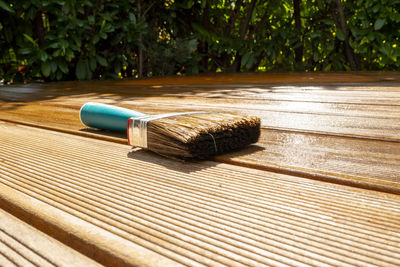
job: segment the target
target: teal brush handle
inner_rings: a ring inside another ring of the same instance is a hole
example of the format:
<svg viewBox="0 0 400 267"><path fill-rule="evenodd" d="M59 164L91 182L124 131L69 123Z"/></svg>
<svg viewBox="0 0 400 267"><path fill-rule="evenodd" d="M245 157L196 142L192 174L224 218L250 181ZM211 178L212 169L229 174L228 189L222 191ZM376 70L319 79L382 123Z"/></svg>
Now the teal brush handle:
<svg viewBox="0 0 400 267"><path fill-rule="evenodd" d="M80 114L80 119L83 124L87 126L96 128L100 129L120 131L127 131L127 125L128 119L132 117L138 117L147 115L136 111L124 108L100 103L88 102L81 107Z"/></svg>

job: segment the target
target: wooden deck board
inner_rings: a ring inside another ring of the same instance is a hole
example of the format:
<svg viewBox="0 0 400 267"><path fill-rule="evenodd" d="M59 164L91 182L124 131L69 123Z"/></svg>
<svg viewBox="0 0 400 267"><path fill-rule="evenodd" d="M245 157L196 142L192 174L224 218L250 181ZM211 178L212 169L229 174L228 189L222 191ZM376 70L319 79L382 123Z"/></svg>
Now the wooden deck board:
<svg viewBox="0 0 400 267"><path fill-rule="evenodd" d="M136 101L125 101L122 103L116 103L122 106L136 108L140 111L152 114L157 113L196 110L210 110L218 112L224 112L224 111L256 115L262 119L262 127L268 129L275 129L318 133L331 135L364 138L380 140L400 142L400 117L398 117L395 108L386 116L385 109L378 111L373 115L368 114L362 115L362 111L358 111L358 115L346 115L344 111L339 111L340 115L328 110L324 113L306 112L300 112L303 108L298 104L297 110L285 111L273 110L269 110L267 106L263 109L255 109L250 106L232 104L221 107L216 104L202 105L197 105L185 99L180 101L166 98L163 103L154 103L150 100L132 104ZM114 103L113 101L105 101L100 98L82 98L79 102L73 105L69 105L53 103L51 104L39 102L40 103L21 104L15 108L11 108L0 112L3 118L10 117L36 121L39 123L52 123L57 122L64 125L79 124L79 118L76 114L82 104L90 100ZM62 101L68 103L68 99Z"/></svg>
<svg viewBox="0 0 400 267"><path fill-rule="evenodd" d="M270 129L283 129L327 134L376 139L399 142L400 122L400 83L389 83L357 85L348 81L341 84L320 83L315 85L294 84L290 85L262 84L242 84L240 79L223 84L202 84L203 80L198 79L199 84L156 85L157 81L148 80L146 85L140 85L141 81L70 82L69 83L31 84L24 86L6 87L0 88L0 97L1 102L0 114L13 114L18 113L23 118L29 118L30 114L29 108L24 112L24 105L55 105L68 106L77 109L84 103L88 101L94 101L107 102L130 107L144 112L155 113L180 110L201 110L230 111L248 114L255 114L262 118L263 127ZM178 79L175 81L183 83L186 79ZM39 115L43 115L41 110L36 106Z"/></svg>
<svg viewBox="0 0 400 267"><path fill-rule="evenodd" d="M217 161L244 166L294 175L364 188L400 194L400 144L388 142L339 137L305 133L297 133L282 131L264 130L257 144L241 151L216 157Z"/></svg>
<svg viewBox="0 0 400 267"><path fill-rule="evenodd" d="M41 266L45 267L52 266L100 266L100 265L79 253L66 246L49 236L33 228L29 225L0 209L0 266Z"/></svg>
<svg viewBox="0 0 400 267"><path fill-rule="evenodd" d="M296 175L393 193L400 194L400 160L400 87L397 72L385 75L356 75L354 80L352 75L324 76L317 82L307 83L278 84L278 80L285 81L284 76L245 76L235 79L212 77L195 81L191 76L180 79L153 79L137 81L68 82L0 88L0 96L3 100L0 107L0 119L33 125L121 143L126 143L124 134L86 129L80 124L78 113L80 106L88 101L97 101L127 107L151 114L195 110L211 110L219 112L230 111L239 113L256 115L262 118L263 131L259 143L246 150L215 158L219 161ZM355 83L365 79L371 83ZM300 79L312 78L314 76L306 75ZM376 83L380 79L387 82ZM336 84L326 83L335 80Z"/></svg>
<svg viewBox="0 0 400 267"><path fill-rule="evenodd" d="M296 264L353 266L357 264L400 265L400 200L399 196L327 183L296 177L211 162L194 163L190 164L170 161L150 153L136 150L124 145L7 123L0 123L0 204L23 219L81 252L105 263L138 263L143 265L151 259L151 266L179 263L192 266L205 264L237 266L244 265L289 265ZM132 249L145 253L148 257L131 254ZM107 256L100 257L107 251Z"/></svg>

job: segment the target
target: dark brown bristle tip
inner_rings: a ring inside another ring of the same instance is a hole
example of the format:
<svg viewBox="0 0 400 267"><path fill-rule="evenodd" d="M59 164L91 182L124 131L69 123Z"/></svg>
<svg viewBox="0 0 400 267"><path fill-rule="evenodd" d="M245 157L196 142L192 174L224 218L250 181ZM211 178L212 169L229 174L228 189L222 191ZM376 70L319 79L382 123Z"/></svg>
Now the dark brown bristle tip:
<svg viewBox="0 0 400 267"><path fill-rule="evenodd" d="M258 141L260 134L260 118L252 116L244 116L226 113L202 113L198 114L194 114L171 117L150 121L148 125L147 135L148 149L160 154L167 156L185 159L206 159L212 156L226 153L240 149Z"/></svg>

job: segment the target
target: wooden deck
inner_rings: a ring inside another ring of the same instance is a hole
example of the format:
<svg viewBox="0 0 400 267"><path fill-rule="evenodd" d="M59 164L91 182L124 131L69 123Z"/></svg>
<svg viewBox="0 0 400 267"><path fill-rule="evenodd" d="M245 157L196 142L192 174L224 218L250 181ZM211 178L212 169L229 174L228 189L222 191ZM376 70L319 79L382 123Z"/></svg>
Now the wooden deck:
<svg viewBox="0 0 400 267"><path fill-rule="evenodd" d="M35 228L37 233L76 253L77 260L88 257L101 264L112 266L136 265L145 266L207 265L216 266L330 265L349 266L361 265L400 266L400 72L380 73L268 74L221 75L135 80L49 83L0 87L0 209L0 228L4 218L14 216ZM152 114L167 112L197 110L228 111L259 116L262 120L262 133L259 142L241 151L216 157L211 161L186 163L173 161L127 145L124 134L89 129L80 124L78 113L81 105L89 101L113 104ZM0 249L0 255L5 258L15 252ZM0 238L0 248L8 245Z"/></svg>
<svg viewBox="0 0 400 267"><path fill-rule="evenodd" d="M13 216L3 210L0 210L0 266L41 266L45 267L52 266L63 266L67 267L72 266L91 266L89 267L102 266L56 240L40 232L36 229Z"/></svg>

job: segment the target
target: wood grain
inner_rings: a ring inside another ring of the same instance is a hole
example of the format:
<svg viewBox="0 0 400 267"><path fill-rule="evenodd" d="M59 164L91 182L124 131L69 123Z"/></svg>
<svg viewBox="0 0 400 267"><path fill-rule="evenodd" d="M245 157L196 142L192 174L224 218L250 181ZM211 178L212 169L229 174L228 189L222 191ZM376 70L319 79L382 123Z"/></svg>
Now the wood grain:
<svg viewBox="0 0 400 267"><path fill-rule="evenodd" d="M0 266L41 266L45 267L54 266L86 266L90 267L101 266L101 265L66 246L49 236L48 236L13 216L0 209L0 256Z"/></svg>
<svg viewBox="0 0 400 267"><path fill-rule="evenodd" d="M398 73L389 73L384 80L380 74L369 75L365 74L351 78L354 74L326 76L305 75L300 80L305 77L318 79L318 83L295 83L292 75L283 76L265 75L221 76L205 76L196 80L192 77L123 81L74 82L40 84L33 84L0 88L0 96L3 100L0 107L0 119L116 142L126 143L124 134L86 129L79 121L78 111L81 105L89 101L97 101L135 109L149 114L198 110L207 110L256 115L262 118L263 129L260 141L256 146L240 152L216 158L215 160L240 165L328 181L399 194L400 190L399 180L400 174L399 163L400 147L400 87L397 81ZM366 83L360 83L362 79L369 79Z"/></svg>
<svg viewBox="0 0 400 267"><path fill-rule="evenodd" d="M280 129L311 132L341 136L350 136L400 142L400 93L399 74L394 72L387 74L374 73L369 75L365 73L333 74L331 79L329 75L307 74L302 76L316 79L319 83L305 83L293 82L293 75L283 75L201 76L197 77L197 85L194 77L136 80L49 83L4 87L0 88L1 113L9 113L28 103L67 105L77 107L88 101L108 102L137 109L144 112L157 113L172 110L203 110L230 111L257 115L262 118L263 126L269 129ZM376 83L384 76L391 81ZM370 83L360 83L359 77L363 77ZM332 79L338 81L338 77L344 79L339 83L331 83ZM165 85L159 82L165 80ZM302 81L301 74L298 81Z"/></svg>
<svg viewBox="0 0 400 267"><path fill-rule="evenodd" d="M154 266L161 266L182 264L192 266L210 265L217 266L227 265L232 266L338 265L342 266L373 265L398 266L400 262L400 200L399 196L274 173L212 162L193 163L189 164L168 160L124 145L8 123L0 123L0 205L45 232L104 264L135 264Z"/></svg>
<svg viewBox="0 0 400 267"><path fill-rule="evenodd" d="M293 175L353 186L386 192L400 194L400 143L388 142L354 138L347 138L306 133L300 133L272 130L264 130L258 143L241 151L216 157L217 161Z"/></svg>

